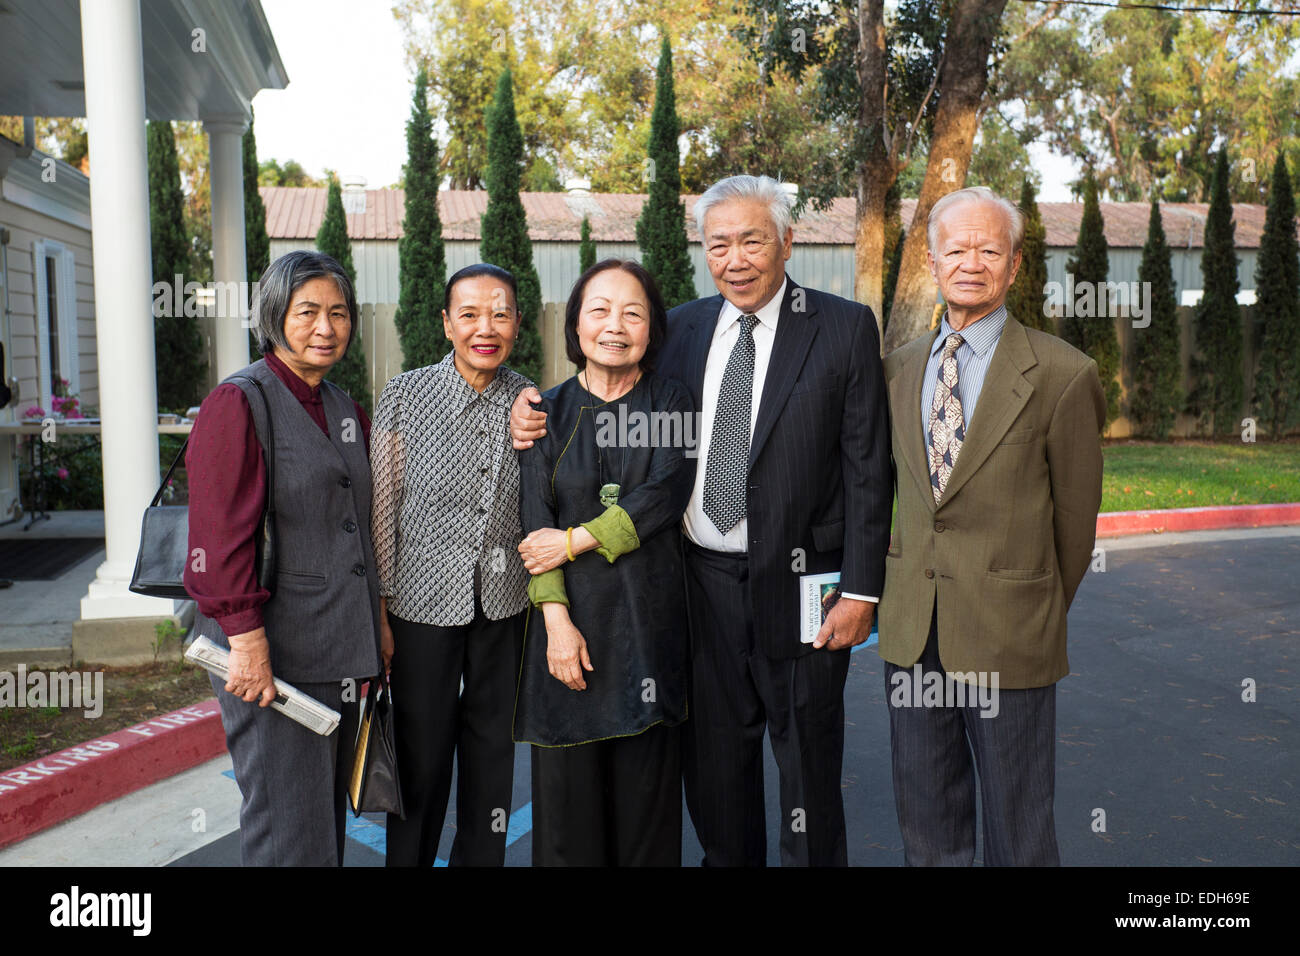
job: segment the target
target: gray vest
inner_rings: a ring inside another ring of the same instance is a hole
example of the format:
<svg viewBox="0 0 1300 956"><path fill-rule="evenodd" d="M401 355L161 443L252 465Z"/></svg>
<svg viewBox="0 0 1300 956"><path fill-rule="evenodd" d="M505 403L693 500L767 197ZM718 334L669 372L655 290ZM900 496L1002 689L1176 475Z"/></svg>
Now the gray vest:
<svg viewBox="0 0 1300 956"><path fill-rule="evenodd" d="M375 675L378 671L378 581L370 534L371 483L368 453L355 405L345 392L327 381L320 388L329 434L327 438L299 401L261 359L222 382L238 385L248 400L257 434L265 449L266 407L256 386L235 376L255 377L263 386L273 419L275 446L275 485L277 568L274 594L262 607L273 675L289 682L325 682ZM195 630L223 646L229 645L218 623L198 613Z"/></svg>

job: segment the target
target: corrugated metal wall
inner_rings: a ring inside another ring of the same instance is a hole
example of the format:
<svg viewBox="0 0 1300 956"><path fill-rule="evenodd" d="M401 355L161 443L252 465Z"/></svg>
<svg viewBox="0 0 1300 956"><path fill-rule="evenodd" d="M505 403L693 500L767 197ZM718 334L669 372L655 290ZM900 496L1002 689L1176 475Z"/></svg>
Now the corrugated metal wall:
<svg viewBox="0 0 1300 956"><path fill-rule="evenodd" d="M357 290L359 303L381 304L386 303L397 304L399 296L399 277L398 244L396 240L353 240L351 244L354 266L357 273ZM300 250L315 251L315 244L310 240L271 239L269 256L273 260L291 251Z"/></svg>
<svg viewBox="0 0 1300 956"><path fill-rule="evenodd" d="M401 371L401 351L393 320L399 288L396 241L353 241L353 254L358 276L358 294L362 304L362 328L376 399L389 379ZM563 352L563 303L578 275L577 243L562 242L534 242L533 252L541 283L544 306L541 320L545 357L542 387L547 388L574 373ZM852 297L853 249L849 245L796 245L787 270L801 284L847 297ZM1180 300L1182 291L1201 289L1200 250L1172 250L1173 273ZM1138 249L1111 249L1109 282L1137 282L1141 253ZM448 274L478 261L478 242L448 240L446 247ZM1126 393L1132 385L1133 328L1130 319L1114 318L1125 359L1120 381ZM700 246L691 247L697 293L705 295L715 291ZM1048 250L1048 282L1064 283L1069 250ZM639 250L634 243L597 243L597 257L639 258ZM1255 250L1238 250L1241 289L1254 289ZM1180 322L1184 325L1183 356L1185 382L1190 355L1192 309L1180 309ZM1242 309L1248 370L1253 364L1252 335L1253 310ZM272 258L297 248L313 248L309 242L272 240ZM1123 416L1112 425L1107 435L1121 439L1131 433L1130 424ZM1192 435L1194 422L1182 414L1174 434Z"/></svg>
<svg viewBox="0 0 1300 956"><path fill-rule="evenodd" d="M1171 249L1171 264L1179 305L1183 290L1202 290L1201 261L1202 249L1175 249ZM1142 252L1138 249L1109 249L1109 282L1137 282ZM1243 290L1253 290L1255 286L1256 249L1237 249L1239 286ZM1064 283L1067 262L1073 250L1049 250L1047 254L1047 270L1049 282Z"/></svg>
<svg viewBox="0 0 1300 956"><path fill-rule="evenodd" d="M796 244L788 266L789 274L802 285L850 298L853 290L854 254L851 245ZM396 240L354 240L352 246L360 302L375 304L398 303L400 285ZM543 302L564 302L578 275L578 243L566 242L533 242L533 253L541 284ZM1171 258L1177 293L1202 288L1200 268L1201 249L1173 249ZM1110 249L1110 282L1137 282L1141 249ZM447 241L446 250L448 274L479 261L478 242ZM707 269L702 248L697 243L690 248L697 294L710 295L716 290ZM1254 289L1256 250L1238 250L1240 287L1244 290ZM1049 281L1064 283L1065 267L1072 250L1049 250L1047 260ZM641 258L635 243L597 243L597 257ZM272 259L292 250L315 248L310 241L271 240Z"/></svg>
<svg viewBox="0 0 1300 956"><path fill-rule="evenodd" d="M853 268L853 250L852 246L797 244L788 265L789 274L801 284L846 297L852 296ZM352 250L360 302L373 304L398 303L400 288L397 240L353 240ZM578 244L571 242L533 242L533 256L541 284L543 302L564 302L579 274ZM448 274L480 261L478 242L452 240L445 243ZM702 248L697 243L690 248L697 294L710 296L716 289L706 267ZM635 243L597 243L597 257L641 258ZM270 256L274 258L297 249L315 249L310 240L271 240Z"/></svg>

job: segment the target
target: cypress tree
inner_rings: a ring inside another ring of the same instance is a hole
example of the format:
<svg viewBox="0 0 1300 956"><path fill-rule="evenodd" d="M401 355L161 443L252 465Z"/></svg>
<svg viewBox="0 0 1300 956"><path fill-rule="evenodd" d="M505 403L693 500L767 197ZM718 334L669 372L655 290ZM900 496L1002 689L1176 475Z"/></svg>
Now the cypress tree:
<svg viewBox="0 0 1300 956"><path fill-rule="evenodd" d="M258 189L259 168L253 122L251 118L249 126L242 139L243 185L245 211L246 279L250 284L256 283L269 265L270 257L270 240L266 229L265 208ZM248 334L250 356L258 355L258 343L251 327Z"/></svg>
<svg viewBox="0 0 1300 956"><path fill-rule="evenodd" d="M680 127L676 112L671 50L668 39L663 37L657 73L655 103L651 120L648 150L653 175L649 184L648 197L636 224L636 237L645 269L654 277L668 309L694 299L696 295L686 233L684 207L680 199L681 185L678 143Z"/></svg>
<svg viewBox="0 0 1300 956"><path fill-rule="evenodd" d="M350 239L347 232L346 216L342 204L340 183L336 177L331 176L328 188L326 210L316 237L316 245L319 251L332 257L341 265L351 281L355 284L355 269L351 253Z"/></svg>
<svg viewBox="0 0 1300 956"><path fill-rule="evenodd" d="M591 232L589 216L584 215L580 229L579 262L580 274L584 273L596 263L596 249L595 244L591 237Z"/></svg>
<svg viewBox="0 0 1300 956"><path fill-rule="evenodd" d="M259 170L253 121L250 120L249 129L243 134L243 182L245 213L246 272L248 283L256 282L267 268L270 260L270 241L266 226L266 212L258 187Z"/></svg>
<svg viewBox="0 0 1300 956"><path fill-rule="evenodd" d="M171 288L177 274L182 275L182 284L188 278L189 244L184 225L184 199L172 125L166 121L150 121L147 125L147 146L149 173L152 273L154 282L164 282ZM181 302L175 302L172 315L154 316L155 371L158 408L183 411L196 403L206 364L203 358L203 343L196 319L185 315Z"/></svg>
<svg viewBox="0 0 1300 956"><path fill-rule="evenodd" d="M417 75L407 133L408 160L405 171L405 211L403 223L404 236L399 242L400 293L395 322L402 347L405 371L439 362L451 347L446 339L441 318L446 275L445 252L438 206L438 149L427 104L427 71L422 67Z"/></svg>
<svg viewBox="0 0 1300 956"><path fill-rule="evenodd" d="M541 382L542 354L539 320L541 308L540 282L533 260L525 212L519 195L523 161L523 142L515 111L511 70L507 69L499 77L494 99L486 112L488 143L488 164L485 176L488 195L487 207L482 217L480 254L484 262L500 266L515 274L518 288L518 306L522 313L521 325L509 359L509 366L536 382Z"/></svg>
<svg viewBox="0 0 1300 956"><path fill-rule="evenodd" d="M355 288L356 278L341 195L341 187L337 178L331 177L329 186L326 211L316 238L317 249L339 262ZM330 371L327 377L336 385L344 390L370 415L372 406L368 369L361 337L360 315L351 317L355 328L351 344L345 356Z"/></svg>
<svg viewBox="0 0 1300 956"><path fill-rule="evenodd" d="M1107 402L1107 426L1119 415L1120 386L1117 378L1120 368L1120 351L1106 286L1108 274L1108 246L1104 233L1104 221L1100 210L1095 176L1089 169L1084 182L1084 209L1074 254L1067 264L1067 271L1074 275L1075 301L1071 309L1067 303L1067 313L1062 323L1063 338L1095 360Z"/></svg>
<svg viewBox="0 0 1300 956"><path fill-rule="evenodd" d="M1255 400L1259 416L1275 440L1282 438L1300 404L1300 249L1297 244L1295 222L1295 201L1284 155L1280 149L1273 173L1268 208L1256 266L1256 328L1260 332L1259 368L1255 383Z"/></svg>
<svg viewBox="0 0 1300 956"><path fill-rule="evenodd" d="M1129 413L1138 432L1160 440L1167 438L1175 423L1182 401L1180 348L1181 338L1172 270L1171 251L1167 243L1161 220L1158 201L1152 200L1148 234L1143 250L1138 277L1141 289L1150 291L1148 296L1149 326L1134 329L1134 389L1129 401Z"/></svg>
<svg viewBox="0 0 1300 956"><path fill-rule="evenodd" d="M1242 410L1243 390L1243 346L1238 302L1238 262L1235 252L1235 229L1228 189L1229 166L1224 149L1218 155L1211 185L1211 199L1207 216L1204 248L1201 263L1203 294L1194 319L1196 353L1193 358L1193 389L1189 404L1211 436L1235 430Z"/></svg>
<svg viewBox="0 0 1300 956"><path fill-rule="evenodd" d="M1021 249L1022 259L1017 276L1008 293L1007 302L1008 313L1026 327L1055 334L1054 322L1044 311L1047 276L1045 230L1032 183L1027 177L1023 184L1019 204L1025 220L1025 230Z"/></svg>

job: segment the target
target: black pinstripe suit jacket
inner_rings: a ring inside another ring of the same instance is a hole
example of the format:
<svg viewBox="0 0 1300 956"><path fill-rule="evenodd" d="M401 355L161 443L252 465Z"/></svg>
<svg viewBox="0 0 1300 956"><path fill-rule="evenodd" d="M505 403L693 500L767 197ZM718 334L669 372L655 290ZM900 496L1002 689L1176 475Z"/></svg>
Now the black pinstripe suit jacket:
<svg viewBox="0 0 1300 956"><path fill-rule="evenodd" d="M879 597L883 592L885 554L888 548L893 486L888 411L877 329L872 311L862 304L800 286L788 280L751 443L746 497L751 606L757 642L772 657L797 657L813 649L799 640L799 575L840 570L843 591ZM723 299L717 295L681 305L669 312L669 335L655 365L659 374L678 379L690 389L697 408L701 408L705 364Z"/></svg>

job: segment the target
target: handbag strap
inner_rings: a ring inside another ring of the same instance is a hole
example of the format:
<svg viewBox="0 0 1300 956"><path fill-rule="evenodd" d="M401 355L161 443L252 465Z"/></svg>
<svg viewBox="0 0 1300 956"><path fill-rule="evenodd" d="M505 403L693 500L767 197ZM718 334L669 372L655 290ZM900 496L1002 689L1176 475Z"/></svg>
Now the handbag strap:
<svg viewBox="0 0 1300 956"><path fill-rule="evenodd" d="M274 495L275 449L272 415L268 398L262 385L257 379L250 376L232 376L232 377L250 381L257 389L261 395L266 411L266 425L267 441L263 443L267 474L266 514L274 517L275 513Z"/></svg>
<svg viewBox="0 0 1300 956"><path fill-rule="evenodd" d="M170 480L174 471L183 458L189 442L189 436L187 436L176 456L163 477L159 487L152 499L149 507L157 507L160 503L166 487Z"/></svg>
<svg viewBox="0 0 1300 956"><path fill-rule="evenodd" d="M266 513L274 516L275 512L274 497L272 493L274 486L274 436L269 401L261 383L249 376L234 376L232 377L249 381L257 387L266 409L266 428L268 441L264 443L264 456L266 460L267 478L267 490ZM188 435L164 476L149 506L154 507L159 506L166 487L179 463L183 460L190 439Z"/></svg>

